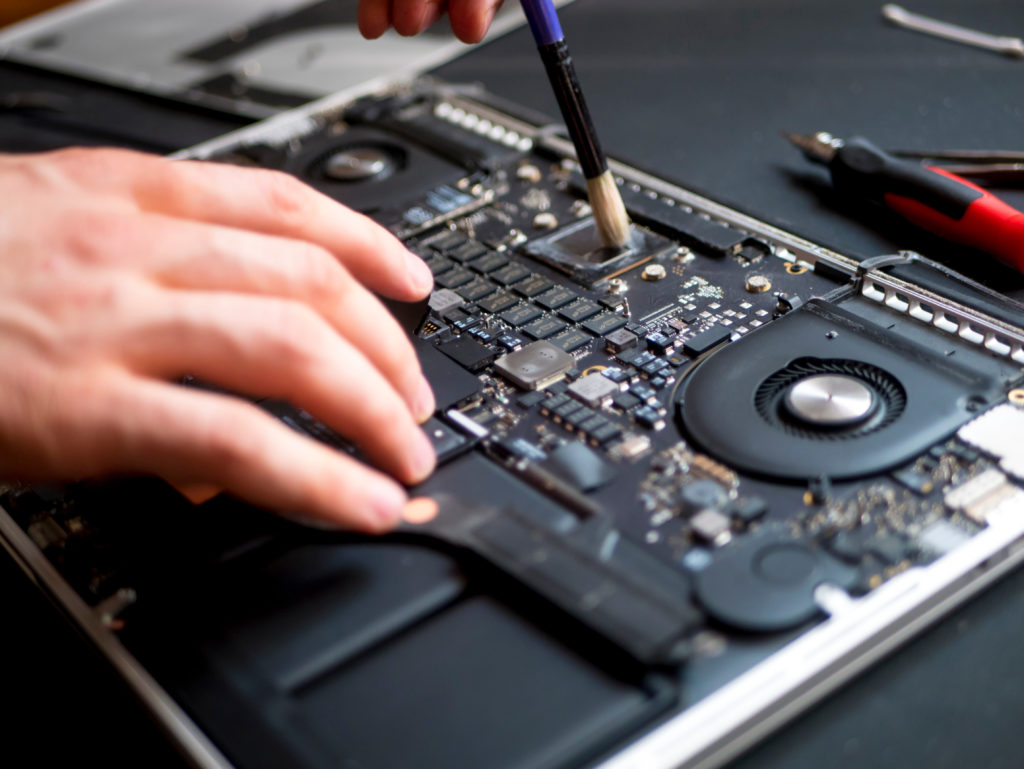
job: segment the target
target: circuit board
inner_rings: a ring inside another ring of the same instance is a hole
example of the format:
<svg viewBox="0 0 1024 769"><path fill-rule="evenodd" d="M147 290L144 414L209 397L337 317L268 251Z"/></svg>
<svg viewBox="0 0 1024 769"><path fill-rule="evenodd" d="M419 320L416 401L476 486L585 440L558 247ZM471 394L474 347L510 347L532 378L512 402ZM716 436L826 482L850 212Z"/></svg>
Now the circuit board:
<svg viewBox="0 0 1024 769"><path fill-rule="evenodd" d="M410 334L437 395L438 413L425 427L439 455L436 475L413 493L433 495L442 505L436 521L405 526L399 536L464 549L520 584L641 665L675 668L719 658L734 676L799 632L829 617L829 589L856 598L957 549L1000 517L1024 513L1024 464L1005 435L1024 425L1020 330L977 316L959 325L938 294L924 302L884 271L889 264L928 263L908 254L865 267L637 171L623 171L618 181L632 222L630 241L620 249L604 248L597 236L581 176L562 139L454 91L422 85L326 111L288 136L242 141L212 153L215 160L284 169L382 223L425 260L436 280L427 304L395 309ZM102 534L74 490L47 497L35 488L9 489L3 504L92 606L117 594L119 561L103 562ZM309 414L284 403L263 400L263 406L296 429L357 455L359 451ZM86 556L70 558L76 539L92 541ZM733 644L749 655L739 663L728 655Z"/></svg>

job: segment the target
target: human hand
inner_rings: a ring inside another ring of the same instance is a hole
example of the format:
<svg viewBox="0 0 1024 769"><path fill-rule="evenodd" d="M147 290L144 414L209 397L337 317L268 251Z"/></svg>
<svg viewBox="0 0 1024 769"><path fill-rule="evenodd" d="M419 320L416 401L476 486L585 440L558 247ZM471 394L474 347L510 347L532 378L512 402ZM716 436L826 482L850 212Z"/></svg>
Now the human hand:
<svg viewBox="0 0 1024 769"><path fill-rule="evenodd" d="M358 22L361 33L369 39L376 39L385 33L392 24L399 35L412 36L421 33L439 19L447 9L453 31L460 40L467 43L477 43L484 37L495 15L502 5L504 0L360 0L358 11Z"/></svg>
<svg viewBox="0 0 1024 769"><path fill-rule="evenodd" d="M434 467L433 450L417 424L434 412L434 399L407 338L370 290L406 302L424 297L433 283L427 266L379 226L282 173L224 165L173 161L126 151L77 149L39 155L0 155L0 440L0 478L70 479L122 472L155 474L177 484L208 483L253 503L364 531L384 531L398 522L407 495L390 477L301 435L241 399L173 384L185 373L247 395L285 399L305 409L357 444L377 467L408 484L424 479Z"/></svg>

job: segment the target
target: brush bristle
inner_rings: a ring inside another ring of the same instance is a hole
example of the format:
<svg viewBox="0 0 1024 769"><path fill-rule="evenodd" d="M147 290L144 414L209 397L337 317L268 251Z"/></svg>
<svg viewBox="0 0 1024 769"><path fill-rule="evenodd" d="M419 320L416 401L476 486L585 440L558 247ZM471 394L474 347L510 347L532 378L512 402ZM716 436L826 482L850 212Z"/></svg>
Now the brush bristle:
<svg viewBox="0 0 1024 769"><path fill-rule="evenodd" d="M587 180L588 196L598 230L604 244L609 247L620 248L630 240L630 222L620 192L610 171L605 171L602 175Z"/></svg>

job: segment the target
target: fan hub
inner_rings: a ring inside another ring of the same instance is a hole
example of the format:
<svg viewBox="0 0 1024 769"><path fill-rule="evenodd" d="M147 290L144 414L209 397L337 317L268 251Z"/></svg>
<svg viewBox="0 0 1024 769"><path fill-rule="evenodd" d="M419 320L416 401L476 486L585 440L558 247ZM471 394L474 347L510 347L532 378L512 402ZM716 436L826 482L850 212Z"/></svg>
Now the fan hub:
<svg viewBox="0 0 1024 769"><path fill-rule="evenodd" d="M821 374L807 377L793 384L785 396L785 404L791 415L811 425L825 427L840 427L854 424L863 420L872 414L876 406L876 399L870 387L856 378L837 374Z"/></svg>

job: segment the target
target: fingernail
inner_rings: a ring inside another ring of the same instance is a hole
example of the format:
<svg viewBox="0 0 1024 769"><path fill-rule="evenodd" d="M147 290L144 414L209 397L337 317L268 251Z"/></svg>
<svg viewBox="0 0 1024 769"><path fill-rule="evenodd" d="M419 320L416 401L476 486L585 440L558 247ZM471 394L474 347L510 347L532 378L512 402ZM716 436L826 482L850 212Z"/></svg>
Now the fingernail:
<svg viewBox="0 0 1024 769"><path fill-rule="evenodd" d="M415 416L418 422L423 423L432 416L436 409L436 400L432 389L429 383L425 378L421 378L419 389L416 398Z"/></svg>
<svg viewBox="0 0 1024 769"><path fill-rule="evenodd" d="M432 290L434 282L433 275L430 269L423 260L417 255L407 251L407 269L411 283L415 291L419 294L425 294Z"/></svg>
<svg viewBox="0 0 1024 769"><path fill-rule="evenodd" d="M442 3L429 3L426 7L423 15L420 21L420 25L419 32L423 32L435 23L441 16L443 12Z"/></svg>
<svg viewBox="0 0 1024 769"><path fill-rule="evenodd" d="M428 523L438 516L439 510L438 502L428 497L422 497L410 500L403 509L402 518L405 523L416 525L420 525Z"/></svg>
<svg viewBox="0 0 1024 769"><path fill-rule="evenodd" d="M436 455L432 443L425 433L421 430L416 430L417 436L414 447L412 460L413 464L412 471L414 480L417 482L421 481L428 477L433 470L436 462Z"/></svg>
<svg viewBox="0 0 1024 769"><path fill-rule="evenodd" d="M386 527L395 527L400 520L408 497L398 485L389 483L376 483L369 491L371 503L371 511L375 519Z"/></svg>
<svg viewBox="0 0 1024 769"><path fill-rule="evenodd" d="M419 34L425 28L426 24L425 24L427 13L426 6L419 11L415 24L411 26L409 30L406 34L410 36Z"/></svg>

